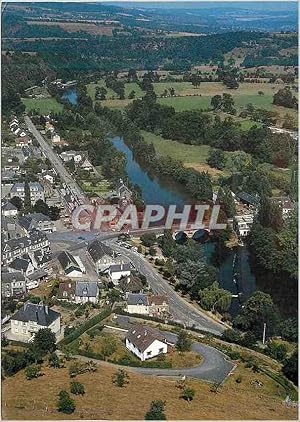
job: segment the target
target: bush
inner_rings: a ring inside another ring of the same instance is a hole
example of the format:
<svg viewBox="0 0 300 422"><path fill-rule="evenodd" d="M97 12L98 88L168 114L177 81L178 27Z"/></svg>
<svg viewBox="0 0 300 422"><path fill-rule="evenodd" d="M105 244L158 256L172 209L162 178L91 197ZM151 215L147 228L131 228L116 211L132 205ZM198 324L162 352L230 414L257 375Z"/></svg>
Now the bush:
<svg viewBox="0 0 300 422"><path fill-rule="evenodd" d="M32 366L28 366L25 370L25 375L27 380L31 380L31 379L40 377L42 375L41 373L40 366L36 365L30 365Z"/></svg>
<svg viewBox="0 0 300 422"><path fill-rule="evenodd" d="M242 378L240 375L236 378L235 382L236 380L236 384L237 382L238 384L242 382Z"/></svg>
<svg viewBox="0 0 300 422"><path fill-rule="evenodd" d="M59 394L59 397L57 405L57 409L58 411L63 413L70 414L74 412L76 407L75 404L74 400L70 398L70 396L68 392L64 390L61 390Z"/></svg>
<svg viewBox="0 0 300 422"><path fill-rule="evenodd" d="M185 400L189 402L192 401L195 395L195 390L192 388L186 387L188 388L185 388L182 392L181 397Z"/></svg>
<svg viewBox="0 0 300 422"><path fill-rule="evenodd" d="M84 385L77 381L74 381L70 383L70 390L72 394L79 395L84 395L85 393Z"/></svg>
<svg viewBox="0 0 300 422"><path fill-rule="evenodd" d="M279 360L277 361L283 362L286 358L288 349L286 345L284 344L277 344L276 342L272 341L270 343L269 341L265 350L265 353L274 359Z"/></svg>
<svg viewBox="0 0 300 422"><path fill-rule="evenodd" d="M235 329L228 329L224 331L222 335L222 339L225 341L233 343L240 343L241 339L241 332Z"/></svg>

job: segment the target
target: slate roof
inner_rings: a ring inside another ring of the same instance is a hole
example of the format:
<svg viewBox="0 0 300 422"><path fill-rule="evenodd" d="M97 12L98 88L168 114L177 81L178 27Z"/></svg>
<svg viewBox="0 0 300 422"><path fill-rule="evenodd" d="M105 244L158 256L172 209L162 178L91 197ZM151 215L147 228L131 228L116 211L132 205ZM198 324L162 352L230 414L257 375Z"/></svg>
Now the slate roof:
<svg viewBox="0 0 300 422"><path fill-rule="evenodd" d="M2 242L2 251L7 250L11 251L14 250L22 249L26 247L28 247L33 244L35 244L35 245L47 240L47 238L45 234L40 231L36 230L33 230L28 236L24 236L16 239L10 239L6 242Z"/></svg>
<svg viewBox="0 0 300 422"><path fill-rule="evenodd" d="M60 317L60 313L53 310L42 304L34 304L27 301L10 319L15 320L26 322L33 321L38 323L38 325L45 326L49 326L53 322Z"/></svg>
<svg viewBox="0 0 300 422"><path fill-rule="evenodd" d="M98 289L97 282L83 281L77 281L76 284L75 291L75 295L81 297L97 297L98 295Z"/></svg>
<svg viewBox="0 0 300 422"><path fill-rule="evenodd" d="M66 274L68 274L73 271L77 271L81 272L80 266L79 265L77 261L73 255L66 251L64 251L60 253L57 258Z"/></svg>
<svg viewBox="0 0 300 422"><path fill-rule="evenodd" d="M28 279L32 281L38 280L47 276L48 275L47 271L43 270L45 269L40 269L29 275L28 274Z"/></svg>
<svg viewBox="0 0 300 422"><path fill-rule="evenodd" d="M127 304L130 305L141 305L148 306L149 304L148 297L146 294L138 293L130 293L128 296L127 300Z"/></svg>
<svg viewBox="0 0 300 422"><path fill-rule="evenodd" d="M90 244L87 249L87 250L94 262L96 262L100 260L103 256L107 255L112 257L114 255L113 250L97 239L90 243Z"/></svg>
<svg viewBox="0 0 300 422"><path fill-rule="evenodd" d="M23 274L22 273L17 271L15 272L1 271L1 283L3 284L12 283L17 281L19 282L24 281L25 283L25 278Z"/></svg>
<svg viewBox="0 0 300 422"><path fill-rule="evenodd" d="M129 263L125 263L123 264L119 264L111 265L109 269L110 273L116 272L129 271L130 271L130 265Z"/></svg>
<svg viewBox="0 0 300 422"><path fill-rule="evenodd" d="M19 218L19 224L27 230L28 230L35 226L36 228L40 222L51 222L51 219L47 216L42 213L33 213L31 214L27 214Z"/></svg>
<svg viewBox="0 0 300 422"><path fill-rule="evenodd" d="M16 206L14 206L11 202L7 202L2 206L2 210L5 211L16 211L18 210Z"/></svg>
<svg viewBox="0 0 300 422"><path fill-rule="evenodd" d="M127 332L126 337L130 342L142 352L143 352L156 340L163 342L165 342L165 337L157 330L151 327L145 326L139 324L134 326Z"/></svg>
<svg viewBox="0 0 300 422"><path fill-rule="evenodd" d="M119 282L119 286L124 293L138 292L143 290L143 285L139 278L135 277L131 277L129 278L125 278L120 280Z"/></svg>
<svg viewBox="0 0 300 422"><path fill-rule="evenodd" d="M26 271L28 267L31 263L30 260L29 260L22 258L16 257L9 265L9 267L14 269L18 271Z"/></svg>
<svg viewBox="0 0 300 422"><path fill-rule="evenodd" d="M255 196L246 192L243 192L243 191L236 194L236 197L242 201L247 203L251 205L258 205L259 201L259 199Z"/></svg>

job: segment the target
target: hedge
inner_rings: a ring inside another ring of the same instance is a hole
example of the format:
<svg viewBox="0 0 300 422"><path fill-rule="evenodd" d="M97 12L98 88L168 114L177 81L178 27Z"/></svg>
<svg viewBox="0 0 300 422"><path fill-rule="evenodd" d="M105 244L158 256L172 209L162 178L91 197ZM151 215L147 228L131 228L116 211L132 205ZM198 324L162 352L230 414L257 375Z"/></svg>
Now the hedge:
<svg viewBox="0 0 300 422"><path fill-rule="evenodd" d="M76 329L57 344L59 344L59 346L63 346L67 345L78 338L79 337L88 330L101 321L106 318L110 315L112 311L110 308L106 308L101 312L97 315L80 325L80 327Z"/></svg>
<svg viewBox="0 0 300 422"><path fill-rule="evenodd" d="M133 367L155 368L159 368L163 369L172 368L172 363L169 361L155 361L155 362L132 360L126 357L118 359L107 359L107 362L119 365ZM79 351L78 354L79 354L86 357L99 360L105 360L105 357L99 353L95 353L90 351Z"/></svg>

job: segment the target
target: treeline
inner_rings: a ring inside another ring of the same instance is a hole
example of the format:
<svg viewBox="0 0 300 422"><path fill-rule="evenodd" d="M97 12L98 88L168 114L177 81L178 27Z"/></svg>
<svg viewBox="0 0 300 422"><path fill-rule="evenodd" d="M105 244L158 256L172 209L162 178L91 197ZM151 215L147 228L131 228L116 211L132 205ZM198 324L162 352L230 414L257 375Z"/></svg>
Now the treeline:
<svg viewBox="0 0 300 422"><path fill-rule="evenodd" d="M244 151L251 154L254 158L261 162L267 162L284 167L288 166L295 155L296 151L296 146L292 138L288 135L282 134L278 135L274 134L266 127L260 128L256 126L251 127L248 131L244 131L230 116L222 120L218 115L213 116L200 110L196 110L176 112L173 107L158 104L154 92L148 91L144 98L135 101L127 107L127 115L128 119L136 124L139 128L161 134L164 138L178 141L184 143L198 145L205 144L226 151ZM226 111L234 110L232 97L227 93L225 100L220 96L213 97L212 101L212 105L215 110L219 109L217 104L216 97L220 97L219 99L222 104L226 99ZM224 112L224 105L222 109Z"/></svg>
<svg viewBox="0 0 300 422"><path fill-rule="evenodd" d="M51 68L59 73L59 77L73 78L74 73L84 75L88 72L99 70L113 71L133 68L138 69L156 69L160 66L172 64L173 70L189 70L193 64L223 61L223 55L236 47L241 47L243 42L258 41L263 37L264 33L254 32L241 32L214 34L203 37L145 37L136 35L109 37L104 36L85 39L48 40L46 44L42 39L28 42L5 40L4 48L35 52L39 53Z"/></svg>

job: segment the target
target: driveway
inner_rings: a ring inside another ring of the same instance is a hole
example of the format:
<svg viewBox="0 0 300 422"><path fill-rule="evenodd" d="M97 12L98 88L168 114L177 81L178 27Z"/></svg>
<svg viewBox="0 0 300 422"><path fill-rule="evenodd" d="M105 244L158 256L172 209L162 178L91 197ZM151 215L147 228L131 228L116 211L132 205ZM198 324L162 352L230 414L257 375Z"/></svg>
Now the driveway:
<svg viewBox="0 0 300 422"><path fill-rule="evenodd" d="M146 375L174 377L180 377L184 376L204 380L211 383L219 382L218 383L223 382L235 366L222 352L210 346L197 342L193 342L192 346L192 350L202 356L202 360L200 364L191 368L175 369L146 368L122 366L109 363L99 360L77 355L75 357L81 360L87 361L91 360L97 363L103 363L110 366L117 366L127 370ZM122 316L118 316L117 320L120 327L128 329L132 325L130 318ZM176 344L178 336L175 334L163 331L162 332L168 342Z"/></svg>

